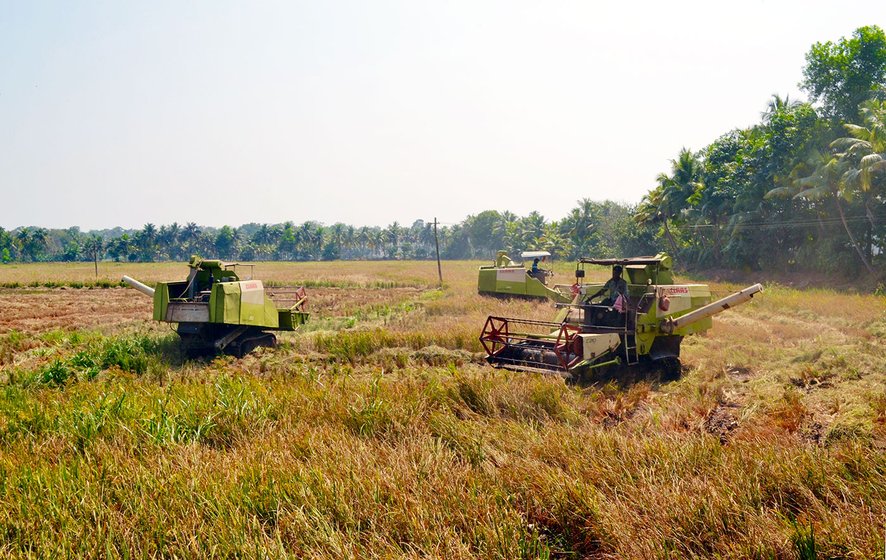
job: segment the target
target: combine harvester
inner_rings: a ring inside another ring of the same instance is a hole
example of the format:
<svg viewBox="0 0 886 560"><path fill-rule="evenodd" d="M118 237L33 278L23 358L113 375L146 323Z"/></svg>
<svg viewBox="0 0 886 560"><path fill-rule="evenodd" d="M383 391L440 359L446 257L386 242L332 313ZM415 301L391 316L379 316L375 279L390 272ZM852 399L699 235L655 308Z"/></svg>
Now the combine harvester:
<svg viewBox="0 0 886 560"><path fill-rule="evenodd" d="M306 322L309 314L304 311L306 296L304 288L280 288L266 289L260 280L240 280L236 268L253 266L192 257L188 265L190 272L186 281L158 283L154 289L125 275L122 279L124 283L153 298L153 318L158 321L176 323L184 351L191 356L210 353L225 352L241 357L258 346L275 347L277 336L267 330L293 331Z"/></svg>
<svg viewBox="0 0 886 560"><path fill-rule="evenodd" d="M495 367L527 371L556 372L571 381L580 381L600 369L648 365L660 370L663 379L676 379L680 373L680 344L685 336L706 331L712 327L712 316L749 300L763 288L758 283L712 303L709 287L703 284L674 284L669 256L661 254L654 257L611 259L581 259L577 266L573 301L557 305L562 308L554 322L489 316L479 338L487 354L487 361ZM598 303L592 302L603 290L604 284L583 284L584 265L621 267L626 274L626 296Z"/></svg>
<svg viewBox="0 0 886 560"><path fill-rule="evenodd" d="M553 271L539 268L537 273L527 270L523 264L518 264L512 261L505 251L499 251L493 265L480 267L478 278L478 293L482 295L501 297L547 298L559 303L569 303L573 298L569 285L547 285L548 279L553 276ZM543 261L552 256L549 251L527 251L520 254L523 260L539 259Z"/></svg>

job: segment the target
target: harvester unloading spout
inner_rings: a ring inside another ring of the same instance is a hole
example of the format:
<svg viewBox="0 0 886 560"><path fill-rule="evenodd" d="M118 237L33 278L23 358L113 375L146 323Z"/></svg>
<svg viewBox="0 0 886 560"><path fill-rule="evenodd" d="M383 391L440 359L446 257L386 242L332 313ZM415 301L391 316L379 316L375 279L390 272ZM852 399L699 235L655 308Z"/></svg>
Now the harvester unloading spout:
<svg viewBox="0 0 886 560"><path fill-rule="evenodd" d="M153 297L155 293L154 289L128 276L123 275L122 282L144 294L150 297Z"/></svg>
<svg viewBox="0 0 886 560"><path fill-rule="evenodd" d="M755 294L763 291L763 286L757 283L742 290L713 302L679 317L675 319L670 317L663 320L660 325L660 328L663 333L670 334L676 330L720 313L730 308L747 302L751 300Z"/></svg>
<svg viewBox="0 0 886 560"><path fill-rule="evenodd" d="M584 269L578 268L576 275L577 297L569 304L560 304L562 308L554 322L496 317L488 317L479 341L487 352L487 361L497 367L518 370L538 370L558 373L569 378L576 379L598 368L649 363L657 365L663 372L663 377L675 377L680 371L679 356L682 337L708 330L712 325L711 316L748 301L763 288L760 284L750 286L736 293L712 302L709 286L702 284L674 284L668 255L625 259L581 259L578 265L591 264L623 269L628 279L615 300L592 301L609 290L606 285L578 283L584 278Z"/></svg>

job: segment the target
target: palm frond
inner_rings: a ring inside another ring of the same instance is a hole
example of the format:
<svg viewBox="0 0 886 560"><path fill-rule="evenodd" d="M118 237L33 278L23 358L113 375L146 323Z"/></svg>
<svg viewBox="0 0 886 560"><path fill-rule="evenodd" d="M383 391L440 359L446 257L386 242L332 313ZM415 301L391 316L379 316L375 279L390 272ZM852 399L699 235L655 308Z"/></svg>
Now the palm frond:
<svg viewBox="0 0 886 560"><path fill-rule="evenodd" d="M824 186L820 186L803 190L798 193L793 197L794 199L817 200L823 199L833 194L832 190Z"/></svg>
<svg viewBox="0 0 886 560"><path fill-rule="evenodd" d="M842 137L831 142L830 147L835 150L847 152L855 150L856 151L863 148L870 150L871 146L870 142L862 139L851 137Z"/></svg>
<svg viewBox="0 0 886 560"><path fill-rule="evenodd" d="M822 182L821 176L816 174L796 179L794 183L801 189L813 188L814 187Z"/></svg>
<svg viewBox="0 0 886 560"><path fill-rule="evenodd" d="M880 154L874 153L864 156L860 161L860 166L863 168L872 166L877 163L883 161L883 158Z"/></svg>
<svg viewBox="0 0 886 560"><path fill-rule="evenodd" d="M775 188L770 190L764 195L764 199L769 200L779 198L785 199L794 197L798 192L797 186L793 185L784 186Z"/></svg>
<svg viewBox="0 0 886 560"><path fill-rule="evenodd" d="M870 135L870 131L866 128L862 126L848 123L843 125L844 127L850 135L856 138L866 138Z"/></svg>
<svg viewBox="0 0 886 560"><path fill-rule="evenodd" d="M862 170L853 168L846 171L841 178L840 181L844 188L847 186L850 187L858 186L862 174Z"/></svg>

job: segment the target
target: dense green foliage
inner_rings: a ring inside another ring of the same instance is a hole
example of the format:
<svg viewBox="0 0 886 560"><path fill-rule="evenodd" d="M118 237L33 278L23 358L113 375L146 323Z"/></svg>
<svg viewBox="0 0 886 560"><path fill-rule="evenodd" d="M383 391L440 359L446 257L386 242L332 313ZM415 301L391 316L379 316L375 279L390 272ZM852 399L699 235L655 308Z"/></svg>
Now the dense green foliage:
<svg viewBox="0 0 886 560"><path fill-rule="evenodd" d="M417 220L407 228L395 222L387 227L356 227L340 223L328 226L311 221L298 225L289 222L282 224L247 224L240 227L203 228L191 222L183 227L175 223L158 227L148 223L140 230L118 230L84 233L77 228L62 230L48 230L41 228L21 228L8 233L0 228L0 253L8 255L6 262L13 260L23 262L92 260L94 255L116 261L186 260L190 254L197 253L227 259L259 260L430 259L435 255L433 223ZM504 248L514 251L539 247L550 248L558 255L571 258L579 254L632 254L655 251L656 243L651 231L640 231L633 223L634 208L623 203L583 201L562 221L546 221L537 211L521 218L509 212L486 211L453 225L440 226L438 232L441 254L445 259L492 258L497 250Z"/></svg>
<svg viewBox="0 0 886 560"><path fill-rule="evenodd" d="M820 101L825 116L853 123L859 116L859 106L872 97L883 100L884 96L883 85L886 81L886 36L878 26L858 28L849 39L842 39L836 43L828 42L813 45L806 57L807 62L802 85L813 101Z"/></svg>
<svg viewBox="0 0 886 560"><path fill-rule="evenodd" d="M657 186L644 199L637 214L638 223L657 228L657 233L682 260L698 266L769 268L833 272L883 269L886 231L886 106L882 99L886 85L886 35L878 26L859 28L850 39L815 44L808 54L802 86L821 107L773 96L759 124L746 129L730 131L696 153L684 149L672 163L670 173L659 175Z"/></svg>
<svg viewBox="0 0 886 560"><path fill-rule="evenodd" d="M802 86L813 102L799 102L773 95L758 125L727 132L699 151L683 149L638 206L582 199L563 219L550 221L535 211L521 218L508 211L490 210L439 228L441 255L448 259L491 258L497 250L549 249L559 257L633 255L669 250L684 266L855 272L881 273L886 265L886 36L881 27L858 28L849 39L814 44L807 55ZM119 261L184 260L193 252L225 259L262 260L427 259L434 257L434 232L432 224L419 219L410 226L359 227L338 223L327 227L319 223L247 224L240 227L202 228L196 224L146 225L140 230L83 233L76 229L19 228L10 232L0 229L0 262L109 259Z"/></svg>

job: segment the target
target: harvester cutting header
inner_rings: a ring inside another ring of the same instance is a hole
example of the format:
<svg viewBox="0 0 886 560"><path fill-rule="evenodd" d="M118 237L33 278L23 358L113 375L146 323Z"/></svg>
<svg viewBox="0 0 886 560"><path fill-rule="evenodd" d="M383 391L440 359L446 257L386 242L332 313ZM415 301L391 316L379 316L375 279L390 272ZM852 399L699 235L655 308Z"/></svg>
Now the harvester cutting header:
<svg viewBox="0 0 886 560"><path fill-rule="evenodd" d="M653 257L610 259L580 259L576 268L576 282L572 287L573 298L570 303L557 305L562 308L553 322L489 316L486 322L480 340L492 365L509 369L551 371L575 380L599 368L650 364L661 369L665 378L674 378L680 374L680 345L683 337L712 328L712 316L749 300L763 288L757 283L712 303L709 286L702 284L674 284L670 257L661 253ZM612 267L612 278L604 284L584 284L585 265Z"/></svg>
<svg viewBox="0 0 886 560"><path fill-rule="evenodd" d="M122 279L124 283L153 298L153 320L175 323L185 351L191 355L225 351L241 357L257 346L276 346L276 336L266 330L293 331L306 322L309 315L305 310L306 296L304 288L280 288L266 289L261 280L241 279L236 270L252 266L204 259L194 256L188 264L190 271L185 281L159 282L154 289L125 275Z"/></svg>

